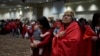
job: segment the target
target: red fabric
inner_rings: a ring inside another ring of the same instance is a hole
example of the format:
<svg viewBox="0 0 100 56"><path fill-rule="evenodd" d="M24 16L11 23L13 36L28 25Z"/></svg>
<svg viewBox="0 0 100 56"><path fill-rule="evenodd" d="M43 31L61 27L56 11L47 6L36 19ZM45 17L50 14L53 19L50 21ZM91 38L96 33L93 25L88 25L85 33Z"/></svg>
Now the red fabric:
<svg viewBox="0 0 100 56"><path fill-rule="evenodd" d="M27 31L29 35L30 38L33 34L33 30L31 29L27 29Z"/></svg>
<svg viewBox="0 0 100 56"><path fill-rule="evenodd" d="M52 47L52 52L51 56L78 56L79 51L78 53L79 50L78 49L79 40L80 42L81 32L80 28L77 23L78 22L73 22L64 30L64 28L62 25L61 30L62 31L65 31L65 35L62 37L58 37L60 38L55 37L53 38Z"/></svg>
<svg viewBox="0 0 100 56"><path fill-rule="evenodd" d="M58 26L56 25L61 25L61 22L58 21L54 23L54 28Z"/></svg>
<svg viewBox="0 0 100 56"><path fill-rule="evenodd" d="M96 34L91 28L89 25L85 25L85 30L86 28L85 33L83 36L83 39L91 38L92 36L96 36Z"/></svg>
<svg viewBox="0 0 100 56"><path fill-rule="evenodd" d="M10 31L11 29L12 28L8 25L6 25L5 28L5 30Z"/></svg>
<svg viewBox="0 0 100 56"><path fill-rule="evenodd" d="M12 29L16 29L17 27L17 26L16 22L11 22L11 25Z"/></svg>
<svg viewBox="0 0 100 56"><path fill-rule="evenodd" d="M12 22L9 22L8 25L10 28L11 30L12 28Z"/></svg>
<svg viewBox="0 0 100 56"><path fill-rule="evenodd" d="M53 32L52 29L48 31L51 33L49 35L45 36L39 45L37 45L37 48L43 48L43 51L41 56L50 56L51 53L52 32ZM33 56L39 56L39 55L37 55L37 53L34 53L35 51L33 52L34 54L33 54ZM45 32L47 32L46 30ZM38 50L38 49L37 49ZM39 51L38 52L39 52Z"/></svg>
<svg viewBox="0 0 100 56"><path fill-rule="evenodd" d="M96 33L92 30L90 26L86 25L85 28L86 29L82 38L81 39L80 45L80 49L79 53L80 51L79 56L92 56L92 37L97 35L95 34Z"/></svg>

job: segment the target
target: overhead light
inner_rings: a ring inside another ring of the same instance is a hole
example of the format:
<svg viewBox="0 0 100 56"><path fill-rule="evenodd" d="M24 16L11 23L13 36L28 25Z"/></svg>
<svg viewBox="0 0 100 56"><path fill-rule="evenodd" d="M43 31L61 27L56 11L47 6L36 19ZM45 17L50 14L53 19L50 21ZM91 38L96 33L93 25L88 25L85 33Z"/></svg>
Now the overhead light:
<svg viewBox="0 0 100 56"><path fill-rule="evenodd" d="M28 6L23 9L28 9L30 7Z"/></svg>
<svg viewBox="0 0 100 56"><path fill-rule="evenodd" d="M72 12L72 8L69 6L65 9L67 10L71 10Z"/></svg>
<svg viewBox="0 0 100 56"><path fill-rule="evenodd" d="M27 9L25 6L24 9Z"/></svg>
<svg viewBox="0 0 100 56"><path fill-rule="evenodd" d="M22 11L20 9L19 14L20 15L22 15Z"/></svg>
<svg viewBox="0 0 100 56"><path fill-rule="evenodd" d="M29 6L25 7L28 8L29 8Z"/></svg>
<svg viewBox="0 0 100 56"><path fill-rule="evenodd" d="M53 14L58 12L56 7L54 5L52 8L52 12ZM49 8L48 7L45 9L49 11Z"/></svg>
<svg viewBox="0 0 100 56"><path fill-rule="evenodd" d="M79 5L76 9L77 12L81 12L85 10L84 9L82 5Z"/></svg>
<svg viewBox="0 0 100 56"><path fill-rule="evenodd" d="M66 9L66 7L63 7L63 12L70 11L72 11L72 9L69 5Z"/></svg>
<svg viewBox="0 0 100 56"><path fill-rule="evenodd" d="M94 4L92 4L89 9L89 11L94 11L98 10L98 7Z"/></svg>

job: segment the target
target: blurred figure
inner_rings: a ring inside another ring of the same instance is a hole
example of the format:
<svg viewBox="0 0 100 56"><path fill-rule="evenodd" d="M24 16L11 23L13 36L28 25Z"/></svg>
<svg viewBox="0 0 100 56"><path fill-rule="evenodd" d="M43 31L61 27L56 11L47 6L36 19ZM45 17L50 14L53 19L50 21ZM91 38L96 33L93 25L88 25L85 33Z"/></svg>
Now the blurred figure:
<svg viewBox="0 0 100 56"><path fill-rule="evenodd" d="M23 38L27 37L25 36L27 31L27 26L28 25L24 24L22 26L22 38Z"/></svg>
<svg viewBox="0 0 100 56"><path fill-rule="evenodd" d="M48 17L49 24L52 29L54 27L53 23L54 25L54 21L55 22L53 17Z"/></svg>
<svg viewBox="0 0 100 56"><path fill-rule="evenodd" d="M98 13L94 13L92 20L92 28L95 32L97 35L98 36L94 38L93 48L94 48L93 52L94 54L92 55L96 56L100 56L100 12L96 12Z"/></svg>
<svg viewBox="0 0 100 56"><path fill-rule="evenodd" d="M85 18L80 18L78 22L80 26L82 31L82 35L83 35L81 39L83 39L79 42L81 43L80 46L81 49L80 50L79 56L92 56L92 38L95 37L96 37L96 35L94 31L92 29L89 24L86 20Z"/></svg>
<svg viewBox="0 0 100 56"><path fill-rule="evenodd" d="M54 36L57 36L57 34L59 31L61 26L61 22L59 21L60 22L55 22L54 26L55 24L55 27L53 33Z"/></svg>
<svg viewBox="0 0 100 56"><path fill-rule="evenodd" d="M38 21L39 27L41 30L42 34L46 34L44 33L50 32L44 36L40 42L37 42L31 43L31 46L33 50L33 55L31 56L46 56L50 56L51 52L51 46L52 38L52 34L53 30L51 29L48 21L47 18L43 16L44 17L39 18ZM43 48L43 50L41 54L42 55L39 55L39 49L42 48ZM42 36L44 35L40 35ZM33 35L33 37L34 37L34 36ZM33 40L34 42L34 39Z"/></svg>

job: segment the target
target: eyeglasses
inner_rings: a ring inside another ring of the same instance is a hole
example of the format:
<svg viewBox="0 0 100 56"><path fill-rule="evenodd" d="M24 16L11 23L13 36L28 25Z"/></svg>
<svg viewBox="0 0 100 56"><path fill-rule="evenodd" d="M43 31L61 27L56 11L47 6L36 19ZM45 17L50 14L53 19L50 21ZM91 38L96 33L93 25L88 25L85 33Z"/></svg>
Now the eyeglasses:
<svg viewBox="0 0 100 56"><path fill-rule="evenodd" d="M63 15L63 17L72 17L72 15Z"/></svg>

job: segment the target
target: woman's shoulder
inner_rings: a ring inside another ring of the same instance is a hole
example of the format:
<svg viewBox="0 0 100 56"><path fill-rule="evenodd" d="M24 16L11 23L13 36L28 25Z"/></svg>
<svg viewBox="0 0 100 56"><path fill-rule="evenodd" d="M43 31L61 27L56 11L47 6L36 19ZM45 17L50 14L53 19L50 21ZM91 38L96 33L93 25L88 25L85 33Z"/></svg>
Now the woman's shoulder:
<svg viewBox="0 0 100 56"><path fill-rule="evenodd" d="M79 23L77 21L73 21L70 25L75 28L76 27L80 27Z"/></svg>

